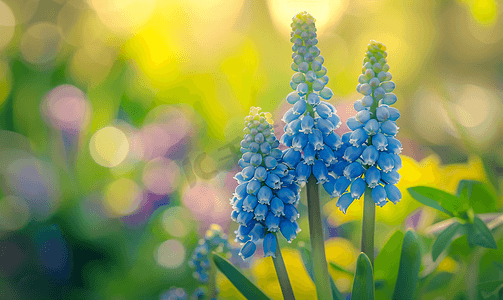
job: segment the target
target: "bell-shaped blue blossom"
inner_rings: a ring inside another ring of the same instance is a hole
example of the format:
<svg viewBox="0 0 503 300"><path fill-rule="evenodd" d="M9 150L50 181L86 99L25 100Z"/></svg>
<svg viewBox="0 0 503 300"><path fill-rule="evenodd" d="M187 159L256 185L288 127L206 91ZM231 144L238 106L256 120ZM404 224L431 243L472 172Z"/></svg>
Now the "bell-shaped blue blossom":
<svg viewBox="0 0 503 300"><path fill-rule="evenodd" d="M296 207L300 198L300 188L294 184L297 164L301 161L301 151L307 145L308 135L298 131L301 127L301 119L291 117L292 121L286 128L286 132L282 139L296 145L299 151L291 148L283 152L278 149L279 143L274 134L273 123L270 113L260 113L260 108L251 108L250 115L245 118L244 138L240 144L243 155L238 164L244 168L233 177L239 182L230 200L233 210L230 217L240 225L236 232L236 240L242 244L240 255L243 259L250 257L255 253L257 243L265 242L264 238L273 232L282 231L286 239L290 241L293 237L290 231L291 228L299 229L297 222L298 214ZM303 76L297 75L294 79L298 81ZM268 244L263 246L267 253L267 247L273 247ZM295 116L293 110L289 116ZM300 98L297 103L304 100ZM283 230L281 224L285 224Z"/></svg>
<svg viewBox="0 0 503 300"><path fill-rule="evenodd" d="M276 238L273 233L268 233L264 238L263 246L264 252L264 256L267 257L271 256L275 258L276 257L275 255L277 248L277 243Z"/></svg>
<svg viewBox="0 0 503 300"><path fill-rule="evenodd" d="M307 182L309 177L311 174L311 166L307 165L303 163L298 163L296 169L296 182L299 186L303 187Z"/></svg>
<svg viewBox="0 0 503 300"><path fill-rule="evenodd" d="M280 230L283 235L287 240L290 244L297 236L297 233L300 231L296 222L290 222L289 220L283 219L280 224Z"/></svg>
<svg viewBox="0 0 503 300"><path fill-rule="evenodd" d="M338 205L344 212L351 202L350 198L360 198L367 187L372 189L372 196L377 206L382 206L387 202L387 198L395 204L400 200L401 194L395 185L401 179L398 171L401 167L401 160L399 156L402 150L402 145L395 137L398 131L396 122L400 115L398 109L391 107L397 100L396 95L391 93L395 88L395 83L390 81L392 77L389 72L389 66L386 61L386 47L382 44L371 40L363 64L362 73L358 79L357 91L365 96L361 99L356 101L354 106L357 111L356 115L347 119L347 126L352 130L341 137L344 144L340 147L345 150L341 158L348 163L344 166L340 161L333 167L328 169L334 174L340 176L342 170L345 181L340 178L335 181L333 195L340 196ZM350 185L350 193L344 193L347 188L346 184ZM339 160L340 150L333 153ZM386 196L389 189L390 195Z"/></svg>
<svg viewBox="0 0 503 300"><path fill-rule="evenodd" d="M337 207L345 214L348 208L352 203L354 200L350 193L344 193L344 194L340 196L336 204Z"/></svg>
<svg viewBox="0 0 503 300"><path fill-rule="evenodd" d="M312 169L313 174L317 180L317 184L322 184L328 181L328 172L327 168L324 163L320 160L316 160L315 164L313 166L313 171Z"/></svg>

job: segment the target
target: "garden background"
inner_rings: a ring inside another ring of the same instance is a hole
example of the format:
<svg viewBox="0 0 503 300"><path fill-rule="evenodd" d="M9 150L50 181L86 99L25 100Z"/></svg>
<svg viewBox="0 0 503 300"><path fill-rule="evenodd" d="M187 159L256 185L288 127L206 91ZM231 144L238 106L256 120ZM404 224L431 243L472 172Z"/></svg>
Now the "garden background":
<svg viewBox="0 0 503 300"><path fill-rule="evenodd" d="M198 241L212 222L221 225L232 243L237 225L231 221L229 200L234 190L243 121L252 105L272 113L278 138L283 132L282 116L289 106L284 98L290 92L291 62L290 22L293 15L304 10L315 16L319 43L334 95L331 100L344 124L335 132L347 133L346 119L355 114L352 103L360 97L356 90L366 46L372 38L386 45L401 116L399 138L403 145L400 187L403 201L376 209L376 250L380 249L396 229L414 228L423 239L434 238L434 224L444 217L411 198L405 188L422 184L454 193L460 179L476 179L490 186L490 196L480 199L479 210L487 212L487 222L497 217L503 201L500 185L503 172L503 8L498 0L351 1L347 0L294 1L99 0L1 0L0 5L0 298L7 299L157 299L172 286L184 288L190 293L199 285L187 263ZM434 267L444 281L462 273L473 281L473 285L427 285L417 299L453 299L460 289L466 289L471 296L476 283L503 277L503 270L492 261L503 263L502 250L481 250L474 255L461 236ZM327 258L353 272L360 245L362 201L356 201L344 216L335 206L336 201L322 192ZM309 242L305 194L299 206L301 232L291 245L280 239L284 257L297 299L315 299L314 286L301 262L298 246ZM282 299L271 259L258 257L243 262L235 250L230 260L237 265L271 297ZM350 293L353 277L348 273L330 270L340 292ZM221 299L244 299L222 275L218 280ZM500 230L494 230L499 248L503 247ZM432 257L424 255L425 266ZM459 257L471 257L468 263Z"/></svg>

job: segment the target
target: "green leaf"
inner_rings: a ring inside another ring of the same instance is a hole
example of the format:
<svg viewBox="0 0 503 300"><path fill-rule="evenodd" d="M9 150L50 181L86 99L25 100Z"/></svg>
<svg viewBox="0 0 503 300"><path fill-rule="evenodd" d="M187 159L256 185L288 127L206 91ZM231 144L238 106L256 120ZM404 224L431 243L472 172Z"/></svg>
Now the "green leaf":
<svg viewBox="0 0 503 300"><path fill-rule="evenodd" d="M458 197L467 197L468 203L473 209L475 213L487 213L494 212L497 207L497 197L495 193L490 186L481 182L470 180L461 180L458 185L457 192Z"/></svg>
<svg viewBox="0 0 503 300"><path fill-rule="evenodd" d="M484 282L477 285L478 290L483 298L486 299L497 299L500 291L503 287L503 280L498 280L494 281Z"/></svg>
<svg viewBox="0 0 503 300"><path fill-rule="evenodd" d="M399 269L393 299L398 300L413 299L419 276L419 271L421 263L421 255L420 246L417 235L412 231L407 231L404 237L402 246Z"/></svg>
<svg viewBox="0 0 503 300"><path fill-rule="evenodd" d="M303 246L299 246L299 248L304 266L306 269L310 277L313 281L314 283L314 277L312 269L311 252L310 250ZM332 296L333 300L343 300L345 299L336 286L334 281L330 275L330 281L332 292Z"/></svg>
<svg viewBox="0 0 503 300"><path fill-rule="evenodd" d="M418 201L423 204L429 206L445 213L452 217L462 206L461 200L455 196L451 194L441 190L435 188L423 186L415 186L407 189L411 196Z"/></svg>
<svg viewBox="0 0 503 300"><path fill-rule="evenodd" d="M351 300L373 300L374 298L375 290L373 276L373 272L371 264L369 259L366 254L362 252L359 256L357 260L356 270L354 280Z"/></svg>
<svg viewBox="0 0 503 300"><path fill-rule="evenodd" d="M329 264L334 270L342 272L349 275L354 276L354 273L350 271L347 270L341 266L333 262L329 262Z"/></svg>
<svg viewBox="0 0 503 300"><path fill-rule="evenodd" d="M248 279L236 268L226 259L217 254L218 253L213 252L212 257L214 262L217 267L242 294L248 299L261 299L265 300L270 299L266 294Z"/></svg>
<svg viewBox="0 0 503 300"><path fill-rule="evenodd" d="M402 231L398 230L391 236L375 258L374 267L374 276L376 283L376 299L390 299L393 293L394 286L397 278L399 266L399 259L404 236ZM377 285L378 281L380 283L384 280L384 284Z"/></svg>
<svg viewBox="0 0 503 300"><path fill-rule="evenodd" d="M427 291L431 291L439 289L445 289L449 284L454 276L454 274L453 273L445 272L440 272L430 281L426 289Z"/></svg>
<svg viewBox="0 0 503 300"><path fill-rule="evenodd" d="M443 231L441 232L435 241L432 248L432 256L434 262L438 257L450 244L452 240L458 231L459 230L463 227L461 223L455 222L449 226Z"/></svg>
<svg viewBox="0 0 503 300"><path fill-rule="evenodd" d="M478 245L486 248L497 249L497 246L494 238L490 230L480 218L476 217L474 219L474 223L466 223L465 226L467 233L467 240L470 245Z"/></svg>

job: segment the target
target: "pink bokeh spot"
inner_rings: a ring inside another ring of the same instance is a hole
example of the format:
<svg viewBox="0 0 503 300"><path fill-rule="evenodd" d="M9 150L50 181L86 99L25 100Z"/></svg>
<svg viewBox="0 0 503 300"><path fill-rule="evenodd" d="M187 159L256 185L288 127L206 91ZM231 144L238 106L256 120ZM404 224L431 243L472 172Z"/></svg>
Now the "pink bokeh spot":
<svg viewBox="0 0 503 300"><path fill-rule="evenodd" d="M91 107L84 94L81 90L71 85L60 85L49 92L43 99L41 108L42 114L51 125L55 128L62 130L73 132L79 131L89 123L91 112Z"/></svg>
<svg viewBox="0 0 503 300"><path fill-rule="evenodd" d="M177 187L180 180L180 170L178 166L174 161L164 158L159 157L155 159L148 162L144 168L142 178L144 184L147 189L156 194L168 194L174 191Z"/></svg>

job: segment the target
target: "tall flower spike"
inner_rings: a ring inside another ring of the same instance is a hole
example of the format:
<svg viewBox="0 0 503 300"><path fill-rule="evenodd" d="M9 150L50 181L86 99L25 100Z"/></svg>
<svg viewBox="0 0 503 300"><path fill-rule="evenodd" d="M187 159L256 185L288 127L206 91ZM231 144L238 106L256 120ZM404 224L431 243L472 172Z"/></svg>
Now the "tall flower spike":
<svg viewBox="0 0 503 300"><path fill-rule="evenodd" d="M293 55L292 69L297 72L292 77L290 84L293 90L285 99L294 106L284 114L283 121L287 123L285 133L281 140L283 144L295 151L300 159L294 161L296 165L289 165L296 170L296 183L302 187L306 184L310 174L314 174L318 184L322 184L329 193L333 190L328 183L333 182L333 175L329 175L329 169L338 162L338 157L334 154L342 145L341 138L333 131L342 124L334 106L327 101L333 96L332 90L325 86L328 82L327 69L323 64L324 60L317 45L315 20L309 13L304 12L297 14L293 19L291 37ZM289 152L289 157L294 155Z"/></svg>
<svg viewBox="0 0 503 300"><path fill-rule="evenodd" d="M234 176L239 183L231 200L233 211L231 215L234 221L240 224L239 229L235 231L237 240L243 245L240 252L240 256L245 259L253 255L259 242L263 244L265 256L273 256L276 248L276 239L273 234L279 230L290 243L300 230L296 220L299 216L296 208L300 198L300 189L294 182L296 172L295 167L300 159L300 153L292 149L283 152L278 149L279 142L275 136L272 124L271 114L260 112L260 108L252 107L249 115L245 119L244 137L241 146L242 157L238 163L243 169Z"/></svg>
<svg viewBox="0 0 503 300"><path fill-rule="evenodd" d="M194 251L189 262L189 266L195 269L193 275L200 283L207 283L209 278L210 263L209 261L211 252L224 253L228 253L232 248L228 240L228 236L223 231L219 224L212 224L205 234L204 238L199 240L198 245Z"/></svg>
<svg viewBox="0 0 503 300"><path fill-rule="evenodd" d="M381 207L387 203L388 199L395 204L401 199L401 193L395 185L401 179L397 171L401 168L401 160L399 154L402 149L401 144L395 137L398 131L396 121L400 115L398 109L391 107L397 100L396 95L392 93L395 87L386 59L387 55L386 48L383 44L372 40L368 46L363 63L362 73L358 79L357 91L363 95L362 99L356 101L354 106L357 111L355 116L348 119L347 124L352 131L343 135L346 149L342 158L348 162L342 173L351 183L346 191L339 191L340 196L337 205L345 214L348 207L355 199L359 199L363 193L365 185L372 189L372 197L377 205Z"/></svg>

